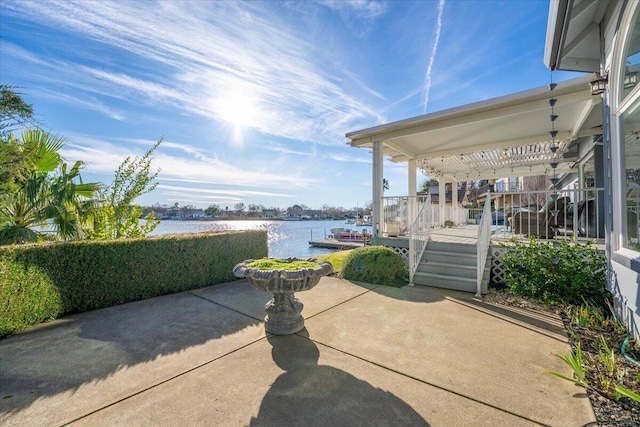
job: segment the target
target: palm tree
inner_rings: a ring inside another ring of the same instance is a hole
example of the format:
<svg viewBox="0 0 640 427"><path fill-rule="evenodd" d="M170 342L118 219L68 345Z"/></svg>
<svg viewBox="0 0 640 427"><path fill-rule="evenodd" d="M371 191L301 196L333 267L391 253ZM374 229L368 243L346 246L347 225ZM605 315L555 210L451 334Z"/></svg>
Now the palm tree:
<svg viewBox="0 0 640 427"><path fill-rule="evenodd" d="M21 176L11 190L1 195L0 212L0 244L6 244L36 241L45 237L44 229L52 225L56 236L64 240L83 238L83 224L87 221L88 204L98 189L98 183L83 183L80 176L80 170L84 164L79 160L69 169L58 152L64 144L64 139L39 129L29 129L22 132L21 141L17 143L24 156L24 164Z"/></svg>

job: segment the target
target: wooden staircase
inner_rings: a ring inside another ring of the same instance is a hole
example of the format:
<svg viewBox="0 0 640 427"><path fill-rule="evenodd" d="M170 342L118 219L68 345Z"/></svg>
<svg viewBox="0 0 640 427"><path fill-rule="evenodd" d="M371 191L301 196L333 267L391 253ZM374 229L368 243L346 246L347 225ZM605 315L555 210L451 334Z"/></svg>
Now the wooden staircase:
<svg viewBox="0 0 640 427"><path fill-rule="evenodd" d="M477 291L477 248L475 244L444 242L430 240L427 245L421 261L414 276L413 284L429 286L474 293ZM487 292L487 288L490 276L491 260L489 255L485 264L481 290L483 294Z"/></svg>

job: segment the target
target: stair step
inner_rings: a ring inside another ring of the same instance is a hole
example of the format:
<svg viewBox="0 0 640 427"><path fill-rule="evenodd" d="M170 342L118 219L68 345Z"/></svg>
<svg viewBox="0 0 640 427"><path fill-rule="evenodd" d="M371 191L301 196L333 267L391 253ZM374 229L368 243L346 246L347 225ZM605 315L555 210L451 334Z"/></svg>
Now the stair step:
<svg viewBox="0 0 640 427"><path fill-rule="evenodd" d="M459 260L463 264L475 264L477 258L477 254L470 254L454 252L444 251L434 251L429 249L425 249L423 256L423 260L429 261L440 262L450 262L454 260Z"/></svg>
<svg viewBox="0 0 640 427"><path fill-rule="evenodd" d="M472 244L461 243L445 242L433 241L429 241L427 245L427 250L440 251L450 252L462 254L462 253L473 254L477 254L477 246Z"/></svg>
<svg viewBox="0 0 640 427"><path fill-rule="evenodd" d="M459 265L442 262L434 262L430 261L428 262L421 262L418 266L417 271L425 273L434 273L451 276L457 276L462 277L475 278L477 273L477 268L475 264L471 265ZM490 265L485 265L485 274L490 271Z"/></svg>
<svg viewBox="0 0 640 427"><path fill-rule="evenodd" d="M435 251L425 250L421 262L433 262L446 263L457 266L467 266L471 265L475 266L477 262L477 255L473 254L469 254L443 251ZM490 257L487 257L487 264L491 261Z"/></svg>
<svg viewBox="0 0 640 427"><path fill-rule="evenodd" d="M428 273L416 272L413 279L413 283L417 285L422 285L448 289L475 293L477 285L475 278L458 277L433 273ZM488 278L486 274L481 286L482 294L487 292Z"/></svg>

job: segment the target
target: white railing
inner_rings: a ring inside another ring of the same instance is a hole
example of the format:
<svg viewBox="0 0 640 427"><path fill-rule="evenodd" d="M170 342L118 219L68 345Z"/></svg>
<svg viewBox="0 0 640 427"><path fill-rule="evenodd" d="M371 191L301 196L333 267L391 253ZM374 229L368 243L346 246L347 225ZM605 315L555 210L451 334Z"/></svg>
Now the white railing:
<svg viewBox="0 0 640 427"><path fill-rule="evenodd" d="M430 201L430 196L427 196L419 211L415 220L409 228L409 267L410 283L412 286L414 276L430 237L431 227L432 211Z"/></svg>
<svg viewBox="0 0 640 427"><path fill-rule="evenodd" d="M429 196L422 196L408 197L383 197L383 211L382 234L386 237L395 237L408 235L409 227L415 219L417 214Z"/></svg>
<svg viewBox="0 0 640 427"><path fill-rule="evenodd" d="M533 236L540 240L549 240L557 238L569 239L575 242L586 239L604 239L603 189L589 187L557 190L526 191L510 193L495 193L491 194L493 209L492 216L493 238L498 239L515 237L520 238L527 238Z"/></svg>
<svg viewBox="0 0 640 427"><path fill-rule="evenodd" d="M491 236L491 225L493 221L491 210L491 194L489 193L486 198L485 203L477 233L477 289L476 296L481 297L482 283L486 261L489 249Z"/></svg>
<svg viewBox="0 0 640 427"><path fill-rule="evenodd" d="M410 226L416 218L418 212L430 196L424 194L423 196L407 197L383 197L383 209L382 236L389 237L408 236ZM431 223L432 227L436 227L443 226L448 223L459 225L468 223L469 214L468 209L461 207L454 207L450 205L446 205L442 210L438 204L430 204L431 214Z"/></svg>

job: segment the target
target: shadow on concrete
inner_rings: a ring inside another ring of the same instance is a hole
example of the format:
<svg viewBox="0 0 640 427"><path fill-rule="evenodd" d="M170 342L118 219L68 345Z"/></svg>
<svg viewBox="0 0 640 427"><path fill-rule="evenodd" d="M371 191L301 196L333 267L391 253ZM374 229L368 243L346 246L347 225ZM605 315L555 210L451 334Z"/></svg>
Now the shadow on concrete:
<svg viewBox="0 0 640 427"><path fill-rule="evenodd" d="M453 298L447 298L451 301L465 306L491 316L547 337L565 343L569 341L562 320L557 316L550 313L525 308L487 303L474 298L463 299Z"/></svg>
<svg viewBox="0 0 640 427"><path fill-rule="evenodd" d="M121 371L127 371L110 386L99 389L104 392L116 394L124 388L141 387L177 374L176 370L206 362L265 335L262 328L253 328L245 333L240 332L263 322L185 292L64 317L56 321L38 326L29 331L0 340L0 417L27 407L39 399L69 391L74 391L84 385L101 382ZM180 353L196 346L203 347L190 352L188 363L174 362ZM153 372L143 374L130 368L155 361L145 369ZM162 357L172 355L168 362Z"/></svg>
<svg viewBox="0 0 640 427"><path fill-rule="evenodd" d="M408 284L401 287L370 284L361 282L350 281L342 278L341 280L360 287L366 290L391 298L403 301L418 302L428 303L442 301L449 295L471 295L471 294L424 286L409 286Z"/></svg>
<svg viewBox="0 0 640 427"><path fill-rule="evenodd" d="M368 426L377 425L386 426L393 425L430 426L427 422L409 405L391 393L375 387L342 370L330 366L318 365L319 349L313 341L297 335L289 336L269 336L268 340L272 346L272 356L275 363L286 372L278 377L262 401L257 418L251 420L250 426L297 425L364 425Z"/></svg>

